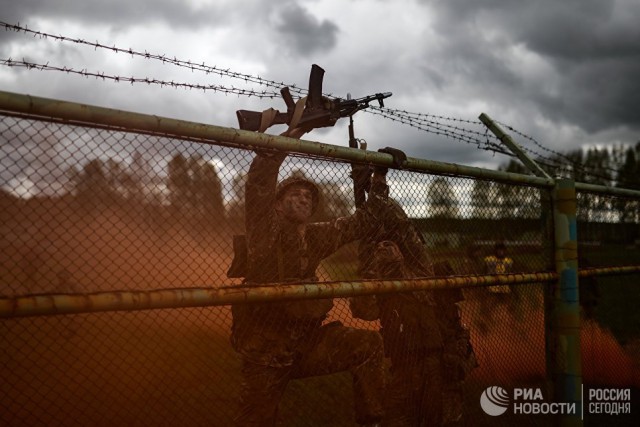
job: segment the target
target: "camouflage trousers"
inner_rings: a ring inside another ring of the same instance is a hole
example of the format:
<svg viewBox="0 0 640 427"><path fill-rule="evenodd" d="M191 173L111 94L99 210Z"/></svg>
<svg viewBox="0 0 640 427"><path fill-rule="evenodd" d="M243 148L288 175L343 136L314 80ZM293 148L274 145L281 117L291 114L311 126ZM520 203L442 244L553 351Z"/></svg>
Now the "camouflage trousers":
<svg viewBox="0 0 640 427"><path fill-rule="evenodd" d="M463 385L463 381L457 382L445 382L443 386L442 398L443 404L442 426L454 426L463 425L463 406L464 402Z"/></svg>
<svg viewBox="0 0 640 427"><path fill-rule="evenodd" d="M382 395L384 391L384 359L382 338L377 332L345 327L338 323L334 323L316 328L308 340L300 345L298 356L291 366L275 367L259 365L244 359L242 367L243 380L239 413L235 420L237 426L275 426L279 403L287 385L290 380L321 375L327 375L342 371L350 371L353 379L356 421L362 424L371 423L381 420L383 413Z"/></svg>
<svg viewBox="0 0 640 427"><path fill-rule="evenodd" d="M442 358L441 351L425 351L423 352L415 352L400 359L392 359L391 376L386 396L385 416L382 425L392 427L409 426L413 427L426 426L441 426L443 415L442 390L443 385L442 372Z"/></svg>

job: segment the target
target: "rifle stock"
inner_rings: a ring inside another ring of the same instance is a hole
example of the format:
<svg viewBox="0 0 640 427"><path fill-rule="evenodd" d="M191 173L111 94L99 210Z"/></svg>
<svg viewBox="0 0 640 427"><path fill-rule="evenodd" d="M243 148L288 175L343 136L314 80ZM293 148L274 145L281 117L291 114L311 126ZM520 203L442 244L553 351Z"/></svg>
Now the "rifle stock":
<svg viewBox="0 0 640 427"><path fill-rule="evenodd" d="M244 110L237 110L236 113L240 129L242 130L259 131L261 122L263 113L254 111ZM278 112L272 124L287 124L289 121L289 115L286 113L282 113Z"/></svg>

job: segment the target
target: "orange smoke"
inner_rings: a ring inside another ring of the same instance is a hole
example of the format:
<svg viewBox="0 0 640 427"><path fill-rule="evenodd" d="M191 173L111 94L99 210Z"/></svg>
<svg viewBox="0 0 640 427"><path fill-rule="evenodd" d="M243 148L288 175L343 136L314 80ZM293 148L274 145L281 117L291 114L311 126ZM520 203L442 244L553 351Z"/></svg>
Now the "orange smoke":
<svg viewBox="0 0 640 427"><path fill-rule="evenodd" d="M503 306L494 308L491 322L487 323L478 315L482 307L478 299L466 299L462 310L463 320L471 329L471 338L479 365L471 374L471 378L486 382L508 384L542 379L545 375L545 350L544 315L541 309L530 309L521 314L517 310ZM583 383L627 387L631 386L640 387L640 366L628 355L609 330L602 327L593 321L582 321L580 334Z"/></svg>
<svg viewBox="0 0 640 427"><path fill-rule="evenodd" d="M524 319L517 319L515 314L504 306L492 307L491 316L480 316L484 308L479 300L474 298L467 298L462 309L463 322L471 328L471 340L479 366L471 372L471 378L480 380L484 382L506 384L518 381L526 381L544 377L545 366L544 325L542 312L528 313Z"/></svg>
<svg viewBox="0 0 640 427"><path fill-rule="evenodd" d="M610 385L640 387L640 368L631 358L620 345L610 331L601 327L595 321L583 321L581 332L582 360L583 382L593 384L603 384Z"/></svg>

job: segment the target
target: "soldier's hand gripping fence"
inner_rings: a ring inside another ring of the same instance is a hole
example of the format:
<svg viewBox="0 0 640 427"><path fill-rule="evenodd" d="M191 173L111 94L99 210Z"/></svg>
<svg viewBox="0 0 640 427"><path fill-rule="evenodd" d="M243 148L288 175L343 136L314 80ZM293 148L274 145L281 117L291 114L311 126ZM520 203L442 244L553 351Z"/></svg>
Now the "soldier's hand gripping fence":
<svg viewBox="0 0 640 427"><path fill-rule="evenodd" d="M322 95L322 88L324 69L313 63L310 73L308 95L304 103L305 107L299 120L294 127L301 127L310 129L333 126L340 118L349 117L361 110L368 108L371 102L377 101L380 107L384 106L383 100L391 96L391 92L378 93L360 98L354 99L329 98ZM283 87L280 91L288 110L284 112L272 109L271 118L266 125L266 127L276 124L285 124L290 125L294 121L294 115L296 108L296 102L293 98L288 87ZM264 123L265 113L261 112L245 110L238 110L236 113L240 129L253 131L264 130Z"/></svg>

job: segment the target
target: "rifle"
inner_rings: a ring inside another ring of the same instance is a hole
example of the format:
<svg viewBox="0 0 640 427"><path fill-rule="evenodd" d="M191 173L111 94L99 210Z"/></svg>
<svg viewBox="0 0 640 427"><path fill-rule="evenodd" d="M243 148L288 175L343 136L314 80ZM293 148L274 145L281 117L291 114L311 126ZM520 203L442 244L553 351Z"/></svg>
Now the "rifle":
<svg viewBox="0 0 640 427"><path fill-rule="evenodd" d="M308 92L305 103L305 107L299 120L295 125L297 127L316 128L333 126L341 117L349 117L361 110L368 108L371 102L378 101L380 108L384 106L383 100L391 96L392 92L378 93L360 98L354 99L329 98L322 95L322 86L324 74L324 69L313 63L310 74ZM287 112L281 112L277 110L272 111L273 117L265 127L275 124L284 124L291 125L296 108L296 103L293 98L288 87L283 87L280 92L287 107ZM258 131L263 126L263 112L244 110L236 111L240 129L245 130Z"/></svg>

